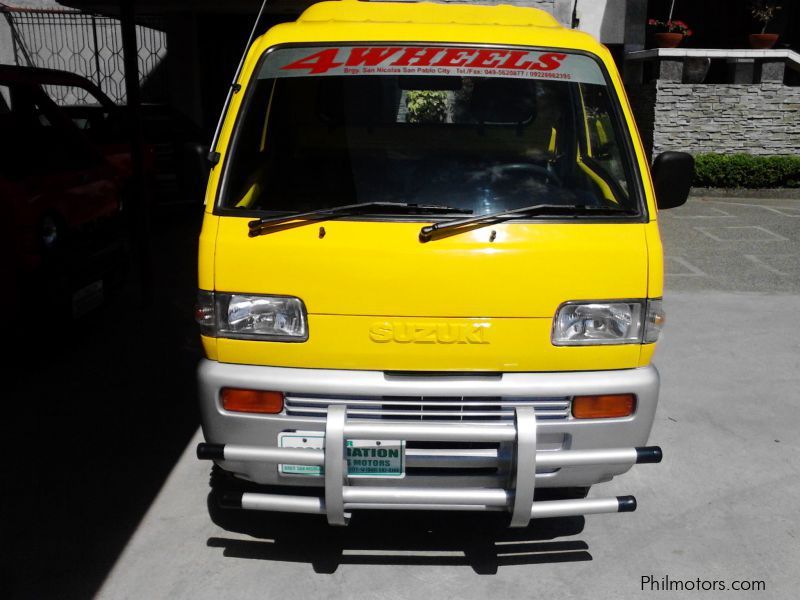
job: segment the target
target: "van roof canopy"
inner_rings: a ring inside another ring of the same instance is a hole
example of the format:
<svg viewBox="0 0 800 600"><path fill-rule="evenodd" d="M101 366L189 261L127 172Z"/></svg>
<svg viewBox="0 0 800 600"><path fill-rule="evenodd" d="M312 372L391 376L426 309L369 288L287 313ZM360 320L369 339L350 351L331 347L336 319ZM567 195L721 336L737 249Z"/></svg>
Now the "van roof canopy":
<svg viewBox="0 0 800 600"><path fill-rule="evenodd" d="M611 57L607 50L589 34L564 27L550 14L541 9L504 5L485 6L481 5L422 2L369 2L357 0L334 0L311 5L294 22L277 25L255 42L252 49L258 55L271 46L285 43L334 42L415 42L514 45L587 51L597 55L610 62Z"/></svg>
<svg viewBox="0 0 800 600"><path fill-rule="evenodd" d="M562 27L555 18L543 10L505 5L492 6L461 4L440 4L428 2L367 2L359 0L324 1L311 6L297 19L302 22L365 22L478 25L528 26L556 28Z"/></svg>

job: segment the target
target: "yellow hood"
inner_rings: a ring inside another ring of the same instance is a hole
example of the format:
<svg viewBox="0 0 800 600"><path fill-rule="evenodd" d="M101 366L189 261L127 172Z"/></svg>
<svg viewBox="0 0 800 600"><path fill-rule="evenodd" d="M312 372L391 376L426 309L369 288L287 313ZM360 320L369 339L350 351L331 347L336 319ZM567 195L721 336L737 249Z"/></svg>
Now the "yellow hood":
<svg viewBox="0 0 800 600"><path fill-rule="evenodd" d="M545 371L628 368L639 366L641 345L585 347L555 347L550 342L551 321L559 305L565 301L640 298L648 296L648 258L644 224L551 223L493 225L422 244L417 237L421 223L332 221L305 225L254 238L247 237L247 218L221 217L208 223L201 238L201 286L227 292L291 295L303 299L309 314L309 340L300 343L203 338L209 356L224 362L296 367L412 371ZM214 282L202 278L209 262L213 262Z"/></svg>
<svg viewBox="0 0 800 600"><path fill-rule="evenodd" d="M543 224L502 224L484 227L422 244L417 238L421 223L329 221L318 224L309 224L253 238L247 237L247 219L221 217L216 247L216 289L220 291L290 295L302 298L310 314L374 316L475 317L534 317L551 318L562 301L645 297L647 293L647 257L644 224L551 223Z"/></svg>

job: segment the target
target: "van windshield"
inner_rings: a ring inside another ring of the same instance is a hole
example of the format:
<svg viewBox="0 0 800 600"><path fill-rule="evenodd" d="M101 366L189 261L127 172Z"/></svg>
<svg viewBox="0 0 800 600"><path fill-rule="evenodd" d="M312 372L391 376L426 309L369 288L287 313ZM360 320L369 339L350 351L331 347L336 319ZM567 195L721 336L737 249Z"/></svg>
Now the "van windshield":
<svg viewBox="0 0 800 600"><path fill-rule="evenodd" d="M614 210L630 215L641 214L641 204L634 184L632 164L614 98L597 63L587 56L546 51L414 46L347 46L316 48L282 48L266 54L246 95L226 161L219 208L246 214L295 213L367 202L401 202L451 206L478 215L543 203ZM386 219L410 218L396 213Z"/></svg>

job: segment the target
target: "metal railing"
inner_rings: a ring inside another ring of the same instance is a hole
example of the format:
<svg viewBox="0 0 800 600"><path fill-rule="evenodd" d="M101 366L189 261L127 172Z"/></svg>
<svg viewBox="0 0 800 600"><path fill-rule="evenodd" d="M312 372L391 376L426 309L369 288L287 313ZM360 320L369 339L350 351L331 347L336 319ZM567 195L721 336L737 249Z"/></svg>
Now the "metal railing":
<svg viewBox="0 0 800 600"><path fill-rule="evenodd" d="M68 71L86 77L91 80L116 103L125 103L126 96L120 21L116 19L71 9L34 9L16 8L0 3L0 11L10 27L15 64L19 65ZM167 36L159 19L151 17L139 17L140 24L136 25L140 81L149 101L161 101L166 99L166 77L153 77L162 66L167 53ZM52 85L51 96L60 105L77 105L94 102L92 96L81 88Z"/></svg>

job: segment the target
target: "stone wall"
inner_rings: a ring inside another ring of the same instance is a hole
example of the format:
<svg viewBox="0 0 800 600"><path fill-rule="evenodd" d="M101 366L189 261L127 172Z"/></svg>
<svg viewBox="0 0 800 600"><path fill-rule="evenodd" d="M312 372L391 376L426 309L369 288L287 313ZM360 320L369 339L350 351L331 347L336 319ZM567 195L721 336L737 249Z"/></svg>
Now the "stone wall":
<svg viewBox="0 0 800 600"><path fill-rule="evenodd" d="M792 87L777 83L739 84L686 84L670 81L659 80L640 86L630 86L629 95L645 146L654 155L667 150L686 151L695 154L703 153L771 155L787 155L800 153L800 87Z"/></svg>

